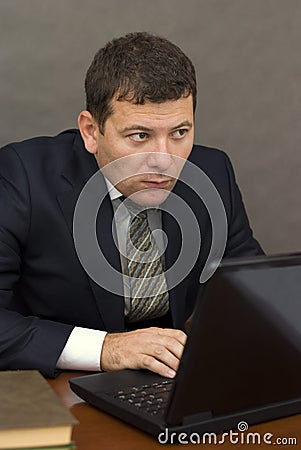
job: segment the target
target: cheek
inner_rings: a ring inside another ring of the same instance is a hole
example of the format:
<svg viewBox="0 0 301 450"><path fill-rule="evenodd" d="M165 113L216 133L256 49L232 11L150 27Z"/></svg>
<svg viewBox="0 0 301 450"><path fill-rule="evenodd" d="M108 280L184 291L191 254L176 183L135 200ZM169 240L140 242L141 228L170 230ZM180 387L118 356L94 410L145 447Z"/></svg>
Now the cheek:
<svg viewBox="0 0 301 450"><path fill-rule="evenodd" d="M186 159L187 159L191 152L194 144L194 140L193 137L192 137L189 142L189 143L186 147L186 151L185 156L186 154Z"/></svg>
<svg viewBox="0 0 301 450"><path fill-rule="evenodd" d="M114 148L109 148L106 146L100 146L96 157L98 162L99 167L103 168L104 167L108 164L120 158L120 155L117 154Z"/></svg>
<svg viewBox="0 0 301 450"><path fill-rule="evenodd" d="M117 158L114 163L113 161L105 168L103 172L105 176L109 179L114 186L124 194L127 194L131 191L136 190L139 185L141 176L137 175L141 173L141 167L129 164L127 164L123 161Z"/></svg>
<svg viewBox="0 0 301 450"><path fill-rule="evenodd" d="M175 153L174 156L175 156L181 159L186 161L190 154L192 149L193 144L186 146Z"/></svg>
<svg viewBox="0 0 301 450"><path fill-rule="evenodd" d="M133 194L139 190L139 185L137 181L135 183L134 179L126 179L124 180L123 180L115 186L121 193L127 197Z"/></svg>

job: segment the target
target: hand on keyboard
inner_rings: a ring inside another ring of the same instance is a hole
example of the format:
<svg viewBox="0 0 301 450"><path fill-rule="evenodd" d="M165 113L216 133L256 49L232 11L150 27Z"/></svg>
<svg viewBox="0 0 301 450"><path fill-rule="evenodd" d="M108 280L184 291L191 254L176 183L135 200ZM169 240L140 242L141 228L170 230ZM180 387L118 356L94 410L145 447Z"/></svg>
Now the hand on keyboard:
<svg viewBox="0 0 301 450"><path fill-rule="evenodd" d="M100 363L102 370L107 371L118 370L127 368L136 369L148 369L165 377L173 378L175 376L183 351L186 340L186 334L179 330L152 327L150 328L142 329L128 332L107 334L103 344Z"/></svg>

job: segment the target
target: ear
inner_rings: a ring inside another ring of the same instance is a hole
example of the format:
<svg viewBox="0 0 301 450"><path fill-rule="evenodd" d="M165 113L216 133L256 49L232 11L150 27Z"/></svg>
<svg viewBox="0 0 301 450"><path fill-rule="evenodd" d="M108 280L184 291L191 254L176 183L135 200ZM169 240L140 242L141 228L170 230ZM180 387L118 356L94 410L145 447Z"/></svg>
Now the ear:
<svg viewBox="0 0 301 450"><path fill-rule="evenodd" d="M97 123L90 112L85 110L79 114L78 119L78 123L79 129L87 151L93 154L97 154L97 137L99 133L99 129Z"/></svg>

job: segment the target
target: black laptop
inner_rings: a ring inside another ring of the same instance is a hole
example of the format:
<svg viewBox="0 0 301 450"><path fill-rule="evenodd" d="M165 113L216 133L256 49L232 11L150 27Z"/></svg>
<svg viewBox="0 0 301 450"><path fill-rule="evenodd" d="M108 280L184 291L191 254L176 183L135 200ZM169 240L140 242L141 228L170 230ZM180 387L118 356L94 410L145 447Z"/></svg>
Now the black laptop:
<svg viewBox="0 0 301 450"><path fill-rule="evenodd" d="M92 374L70 380L71 389L90 404L158 437L182 433L217 433L236 428L238 423L242 421L253 424L301 412L301 254L287 256L257 257L224 261L198 297L182 359L175 379L171 381L147 371L124 370L116 372Z"/></svg>

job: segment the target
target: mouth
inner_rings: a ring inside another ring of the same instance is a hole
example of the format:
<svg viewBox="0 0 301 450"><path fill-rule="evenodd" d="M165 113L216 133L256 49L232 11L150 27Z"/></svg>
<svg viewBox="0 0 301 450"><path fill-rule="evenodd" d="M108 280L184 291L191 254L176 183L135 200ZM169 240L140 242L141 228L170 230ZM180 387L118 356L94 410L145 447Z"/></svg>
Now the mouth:
<svg viewBox="0 0 301 450"><path fill-rule="evenodd" d="M143 181L143 185L147 188L166 189L170 189L170 186L174 184L174 180L170 179L161 179L159 180L145 180Z"/></svg>

